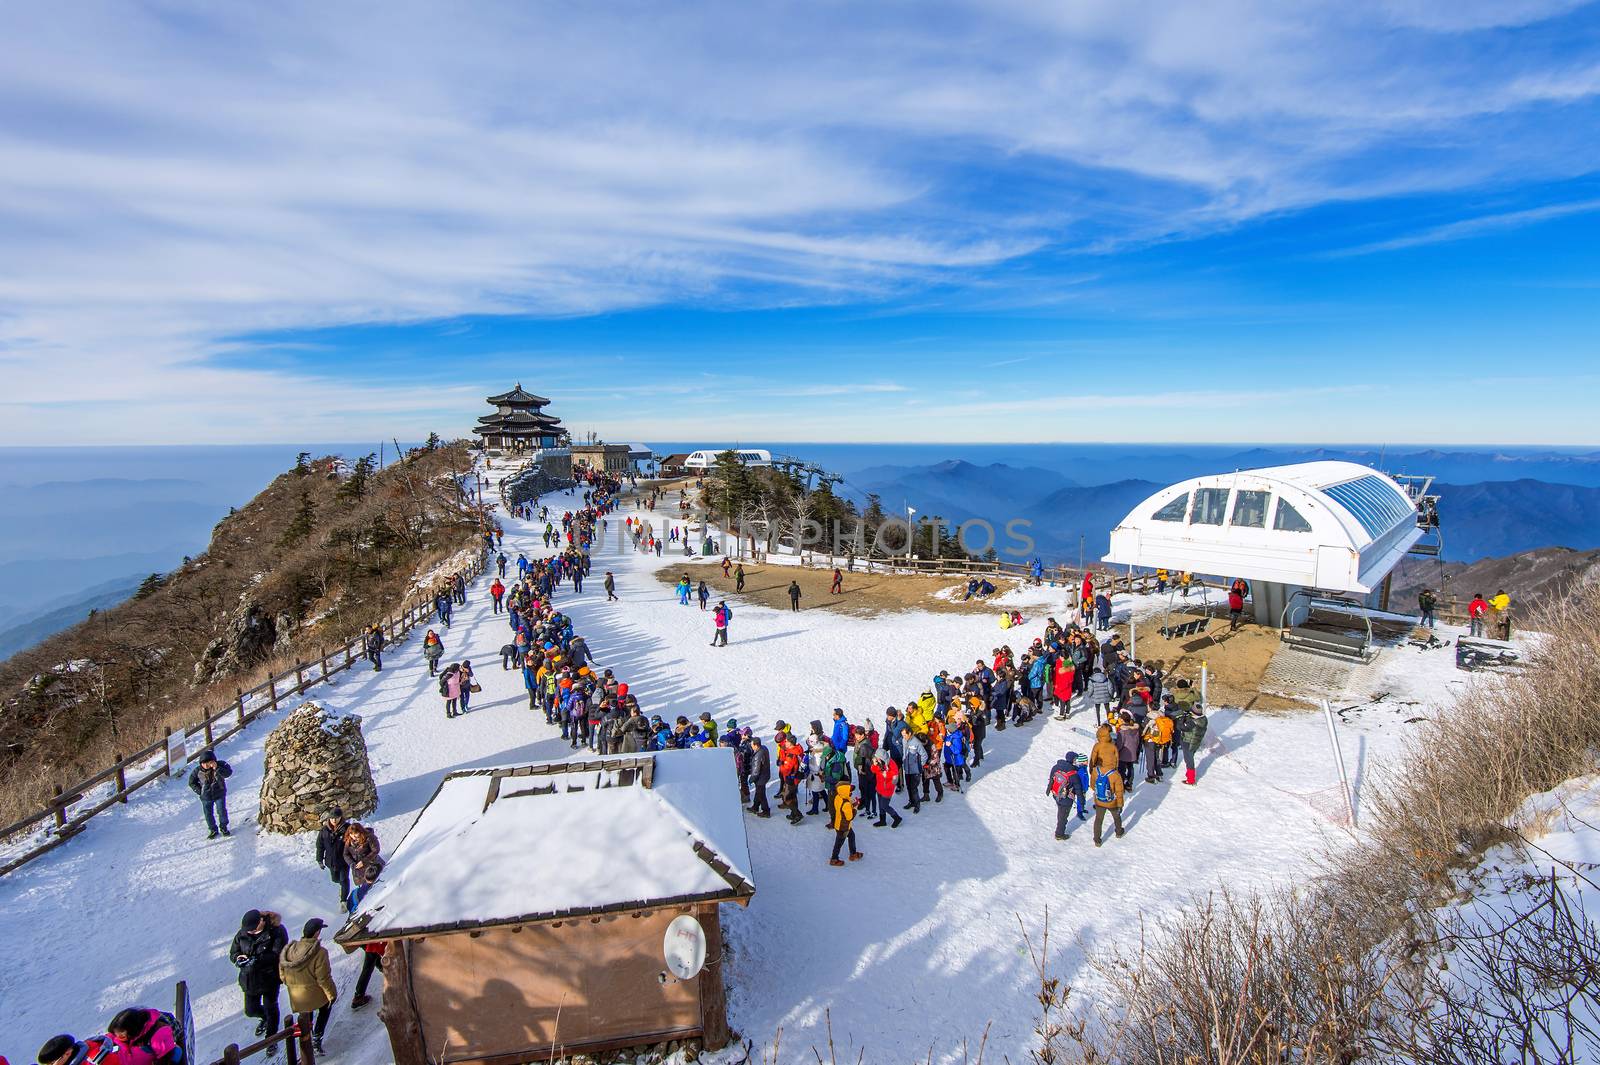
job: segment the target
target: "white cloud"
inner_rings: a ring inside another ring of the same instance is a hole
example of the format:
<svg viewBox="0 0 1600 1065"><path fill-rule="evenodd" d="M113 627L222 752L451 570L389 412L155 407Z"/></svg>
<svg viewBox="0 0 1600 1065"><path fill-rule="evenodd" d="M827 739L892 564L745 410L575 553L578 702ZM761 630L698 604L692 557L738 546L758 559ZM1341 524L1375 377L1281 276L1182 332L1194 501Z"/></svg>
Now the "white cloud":
<svg viewBox="0 0 1600 1065"><path fill-rule="evenodd" d="M1560 218L1600 211L1600 199L1596 199L1478 216L1436 226L1403 236L1361 245L1328 253L1328 257L1349 257L1448 242L1533 225Z"/></svg>
<svg viewBox="0 0 1600 1065"><path fill-rule="evenodd" d="M104 405L84 432L104 439L303 437L343 424L349 432L414 431L447 407L438 389L369 384L362 399L294 374L208 366L228 337L261 330L484 313L579 314L671 302L801 302L903 296L935 285L971 285L995 265L1054 244L1109 251L1133 242L1200 233L1305 204L1518 177L1555 178L1594 169L1600 147L1548 111L1600 93L1595 66L1487 43L1485 31L1563 16L1570 0L1273 4L1260 0L1179 3L1033 0L859 4L716 3L690 7L424 3L219 5L173 0L157 4L8 5L0 14L0 358L8 377L3 441L59 439L55 400L78 393ZM1029 177L1027 209L988 196L1019 168Z"/></svg>

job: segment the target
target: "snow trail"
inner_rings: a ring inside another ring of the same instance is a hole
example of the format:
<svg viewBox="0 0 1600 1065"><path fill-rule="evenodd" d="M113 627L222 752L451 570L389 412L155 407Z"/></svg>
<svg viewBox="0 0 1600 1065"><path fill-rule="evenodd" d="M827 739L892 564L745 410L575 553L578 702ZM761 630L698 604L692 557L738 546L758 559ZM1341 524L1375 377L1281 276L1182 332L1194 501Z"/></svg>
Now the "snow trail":
<svg viewBox="0 0 1600 1065"><path fill-rule="evenodd" d="M1051 840L1054 811L1043 790L1050 765L1069 748L1087 752L1086 715L989 733L986 759L966 791L924 808L900 829L857 829L865 860L839 869L825 864L832 837L818 816L794 827L777 818L748 824L757 895L748 910L728 909L730 1022L763 1046L782 1028L785 1061L811 1059L811 1045L825 1047L824 1009L842 1057L864 1047L867 1061L956 1058L991 1025L987 1054L1024 1056L1034 1018L1033 971L1018 933L1018 917L1035 934L1049 905L1057 976L1083 979L1083 950L1136 935L1138 918L1168 910L1195 890L1263 885L1304 875L1329 823L1316 810L1260 787L1263 778L1312 794L1335 783L1320 716L1261 716L1217 709L1210 731L1249 762L1205 756L1200 786L1139 785L1128 804L1128 835L1096 851L1080 824L1065 844ZM312 915L340 925L337 888L313 863L313 836L260 837L253 825L264 737L274 717L219 749L235 770L229 793L236 838L207 843L198 804L181 779L151 786L126 807L94 819L81 837L0 881L0 936L9 948L0 975L0 1051L20 1061L56 1031L97 1032L116 1009L136 1002L167 1008L175 980L189 980L202 1054L209 1061L230 1041L248 1041L254 1024L242 1017L234 969L222 955L246 908L280 911L293 931ZM582 595L557 594L599 663L628 683L646 714L734 717L768 739L778 718L803 726L843 706L851 721L874 720L926 689L938 669L963 670L1004 642L1019 650L1042 633L1047 612L1068 618L1071 589L1030 590L1024 628L1001 631L992 616L913 611L862 618L812 603L794 614L732 599L729 647L711 647L711 612L684 605L654 575L684 556L635 553L620 530L624 517L640 514L628 499L606 521ZM493 569L473 583L445 638L445 662L470 659L483 690L466 716L449 722L419 649L425 626L387 653L382 674L351 670L313 692L330 709L361 714L381 801L373 822L388 851L396 845L447 770L562 758L571 747L528 706L519 671L501 671L498 652L511 632L486 595ZM352 1015L347 1007L360 959L332 950L341 994L327 1044L336 1062L379 1065L391 1056L374 1007ZM1382 732L1358 723L1343 733L1346 758L1356 772L1393 749L1399 727ZM507 556L543 557L542 524L502 515ZM1442 697L1448 662L1424 658L1406 683ZM615 572L620 602L605 601L604 571ZM545 500L555 513L578 504L568 492ZM664 509L649 516L659 530L678 520Z"/></svg>

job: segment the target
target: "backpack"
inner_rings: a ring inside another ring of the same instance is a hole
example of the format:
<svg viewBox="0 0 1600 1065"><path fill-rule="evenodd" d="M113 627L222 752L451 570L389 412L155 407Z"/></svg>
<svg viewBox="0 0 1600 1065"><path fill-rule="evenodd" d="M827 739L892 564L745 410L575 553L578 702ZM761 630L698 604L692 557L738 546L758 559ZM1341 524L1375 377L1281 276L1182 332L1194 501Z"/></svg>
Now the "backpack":
<svg viewBox="0 0 1600 1065"><path fill-rule="evenodd" d="M1109 773L1101 773L1096 776L1094 783L1095 802L1100 803L1110 803L1113 799L1113 791Z"/></svg>
<svg viewBox="0 0 1600 1065"><path fill-rule="evenodd" d="M1069 781L1073 771L1066 769L1058 768L1052 771L1049 783L1049 794L1059 801L1068 796Z"/></svg>
<svg viewBox="0 0 1600 1065"><path fill-rule="evenodd" d="M141 1048L149 1051L155 1034L163 1025L172 1031L178 1054L170 1060L177 1062L186 1062L184 1034L174 1014L164 1011L151 1011L158 1013L155 1022L148 1026L143 1036L129 1042L130 1049Z"/></svg>

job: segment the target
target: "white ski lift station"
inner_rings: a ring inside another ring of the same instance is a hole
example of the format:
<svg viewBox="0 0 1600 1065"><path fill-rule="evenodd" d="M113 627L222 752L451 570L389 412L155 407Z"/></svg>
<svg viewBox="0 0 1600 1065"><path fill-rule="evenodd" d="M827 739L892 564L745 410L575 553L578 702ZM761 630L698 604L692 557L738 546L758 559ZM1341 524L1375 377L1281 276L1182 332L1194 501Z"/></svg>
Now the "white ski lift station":
<svg viewBox="0 0 1600 1065"><path fill-rule="evenodd" d="M1246 579L1250 584L1256 621L1267 626L1292 626L1302 622L1313 595L1372 602L1394 568L1430 530L1433 497L1427 497L1427 508L1394 478L1353 462L1316 461L1198 477L1161 489L1134 508L1111 532L1107 563Z"/></svg>

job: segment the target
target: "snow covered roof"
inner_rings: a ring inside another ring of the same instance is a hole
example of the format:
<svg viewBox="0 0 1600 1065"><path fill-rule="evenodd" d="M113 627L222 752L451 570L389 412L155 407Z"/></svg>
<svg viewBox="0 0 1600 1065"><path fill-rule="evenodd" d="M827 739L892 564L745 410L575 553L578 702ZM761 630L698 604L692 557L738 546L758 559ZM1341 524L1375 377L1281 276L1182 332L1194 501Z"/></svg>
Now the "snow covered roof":
<svg viewBox="0 0 1600 1065"><path fill-rule="evenodd" d="M731 749L708 748L455 772L449 774L390 857L381 878L337 938L348 944L631 910L692 901L746 901L755 891Z"/></svg>
<svg viewBox="0 0 1600 1065"><path fill-rule="evenodd" d="M1134 508L1112 532L1106 563L1186 570L1349 593L1370 593L1420 538L1415 503L1396 481L1367 467L1340 461L1319 461L1191 478L1155 493Z"/></svg>

